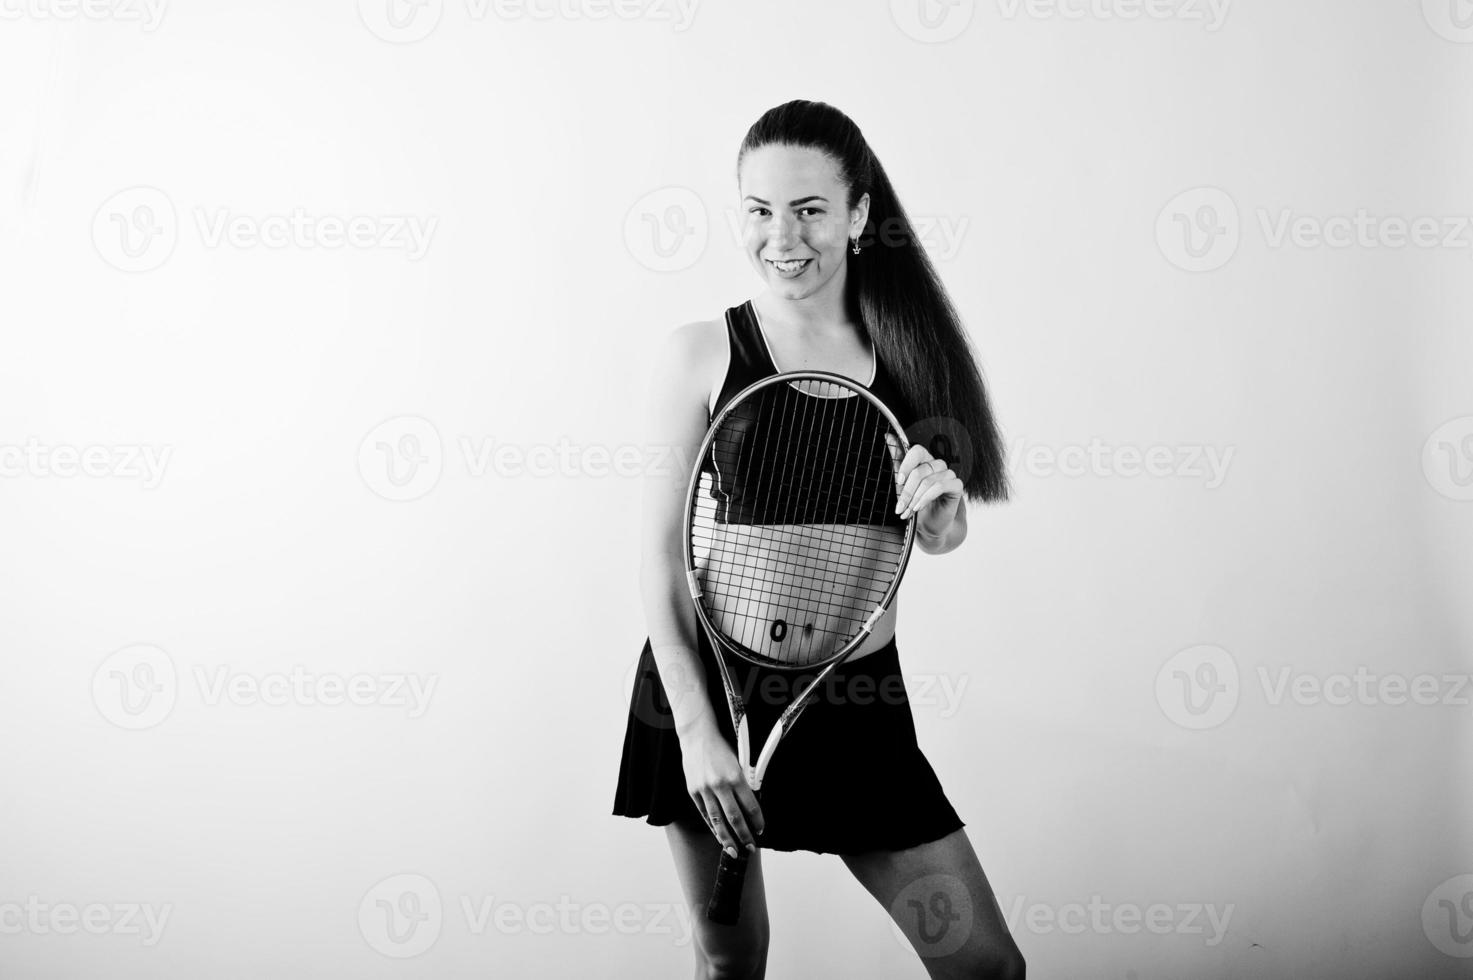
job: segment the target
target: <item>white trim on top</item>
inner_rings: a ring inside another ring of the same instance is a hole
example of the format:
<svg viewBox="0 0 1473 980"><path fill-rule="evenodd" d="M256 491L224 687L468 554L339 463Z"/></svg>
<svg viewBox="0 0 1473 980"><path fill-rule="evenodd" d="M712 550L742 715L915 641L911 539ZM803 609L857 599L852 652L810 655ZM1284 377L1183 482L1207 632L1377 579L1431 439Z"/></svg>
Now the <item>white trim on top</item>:
<svg viewBox="0 0 1473 980"><path fill-rule="evenodd" d="M758 327L759 333L766 349L771 363L779 374L784 373L777 363L765 333L760 316L753 302L749 300L747 304L751 310ZM869 381L865 383L865 387L872 388L877 374L878 357L877 350L871 342L869 345L872 357L872 367ZM852 397L843 395L833 396L814 396L817 397Z"/></svg>

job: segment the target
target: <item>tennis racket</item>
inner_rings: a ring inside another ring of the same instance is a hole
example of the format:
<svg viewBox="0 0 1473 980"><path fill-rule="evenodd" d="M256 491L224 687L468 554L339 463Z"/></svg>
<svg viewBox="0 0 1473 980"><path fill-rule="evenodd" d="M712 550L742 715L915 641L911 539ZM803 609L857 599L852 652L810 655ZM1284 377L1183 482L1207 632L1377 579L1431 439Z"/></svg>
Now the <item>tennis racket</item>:
<svg viewBox="0 0 1473 980"><path fill-rule="evenodd" d="M863 385L839 374L798 370L766 377L738 392L713 421L700 448L688 490L684 543L689 589L719 666L737 741L737 754L750 789L757 795L776 748L834 670L863 643L894 598L913 544L914 519L896 516L896 472L910 444L891 411ZM754 763L751 718L733 675L739 661L782 672L818 671L773 724ZM707 911L710 921L735 924L749 858L745 852L732 859L723 849Z"/></svg>

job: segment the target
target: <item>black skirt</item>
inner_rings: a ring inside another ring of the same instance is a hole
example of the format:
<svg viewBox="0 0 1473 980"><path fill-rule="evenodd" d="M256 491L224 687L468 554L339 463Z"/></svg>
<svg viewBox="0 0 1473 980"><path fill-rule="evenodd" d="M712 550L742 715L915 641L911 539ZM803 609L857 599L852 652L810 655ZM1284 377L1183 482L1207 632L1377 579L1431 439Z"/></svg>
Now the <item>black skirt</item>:
<svg viewBox="0 0 1473 980"><path fill-rule="evenodd" d="M771 850L847 854L904 849L940 839L965 825L946 797L933 770L918 745L893 637L884 648L839 666L776 749L758 794L766 824L758 846ZM613 813L663 827L677 821L704 829L705 822L686 791L679 740L650 644L646 639L634 680ZM753 760L780 713L817 672L771 671L741 663L731 664L750 717ZM707 694L724 738L734 747L736 742L720 674L704 630L696 629Z"/></svg>

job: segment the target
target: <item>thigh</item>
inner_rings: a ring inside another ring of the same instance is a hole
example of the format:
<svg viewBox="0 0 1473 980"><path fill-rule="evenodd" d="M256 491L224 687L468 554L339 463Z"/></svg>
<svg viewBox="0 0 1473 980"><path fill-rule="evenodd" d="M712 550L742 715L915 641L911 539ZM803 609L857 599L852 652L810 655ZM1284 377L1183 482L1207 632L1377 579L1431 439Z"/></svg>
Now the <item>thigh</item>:
<svg viewBox="0 0 1473 980"><path fill-rule="evenodd" d="M932 977L1022 976L1023 960L1005 922L1005 917L963 828L940 839L901 851L879 851L843 856L846 865L904 932Z"/></svg>
<svg viewBox="0 0 1473 980"><path fill-rule="evenodd" d="M722 967L718 975L761 975L768 948L769 929L760 848L750 859L741 901L738 923L729 927L707 920L706 910L721 853L721 846L708 827L676 821L665 828L691 918L699 954L707 963Z"/></svg>

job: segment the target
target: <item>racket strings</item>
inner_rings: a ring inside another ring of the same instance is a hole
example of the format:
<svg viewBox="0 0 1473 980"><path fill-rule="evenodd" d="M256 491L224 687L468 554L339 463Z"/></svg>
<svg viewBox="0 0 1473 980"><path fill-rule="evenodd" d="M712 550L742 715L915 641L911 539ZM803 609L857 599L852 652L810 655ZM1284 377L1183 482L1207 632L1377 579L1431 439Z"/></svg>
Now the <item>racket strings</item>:
<svg viewBox="0 0 1473 980"><path fill-rule="evenodd" d="M803 667L838 654L883 602L904 563L905 528L894 517L894 459L883 437L893 429L887 417L853 388L830 381L808 378L806 391L791 381L763 388L732 409L710 442L690 521L693 558L704 573L702 606L720 630L760 660Z"/></svg>

